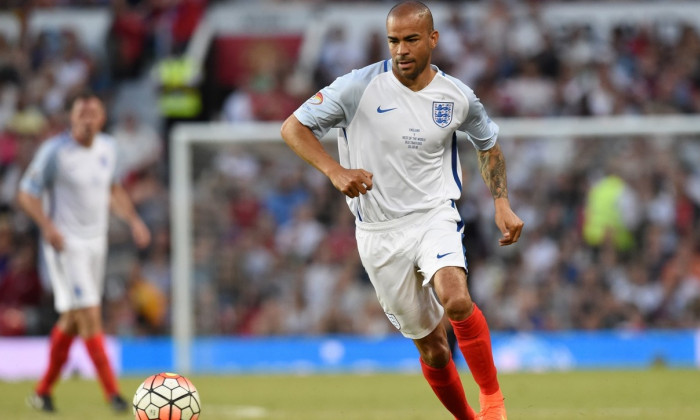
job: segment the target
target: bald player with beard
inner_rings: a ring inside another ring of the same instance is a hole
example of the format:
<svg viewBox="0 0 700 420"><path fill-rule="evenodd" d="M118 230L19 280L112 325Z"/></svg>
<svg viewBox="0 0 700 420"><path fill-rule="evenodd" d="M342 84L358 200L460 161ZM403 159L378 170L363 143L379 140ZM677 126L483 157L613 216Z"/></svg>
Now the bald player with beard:
<svg viewBox="0 0 700 420"><path fill-rule="evenodd" d="M458 419L508 420L493 358L489 329L483 314L472 301L467 286L467 265L462 243L463 223L455 205L461 195L462 183L456 131L464 132L477 152L480 172L494 199L495 222L502 234L499 244L505 246L518 242L524 223L512 210L508 198L505 159L497 142L498 127L489 117L473 91L460 81L431 64L431 57L439 39L429 7L418 1L406 1L391 8L386 20L387 37L391 58L348 73L321 90L298 109L284 122L281 132L285 141L300 157L326 175L335 187L345 195L349 207L356 219L356 236L360 257L373 285L382 308L394 326L417 346L423 374L440 401ZM476 413L468 404L458 372L452 359L445 328L441 321L445 313L452 326L460 348L480 391L480 413ZM338 128L339 163L326 152L318 140L332 128Z"/></svg>

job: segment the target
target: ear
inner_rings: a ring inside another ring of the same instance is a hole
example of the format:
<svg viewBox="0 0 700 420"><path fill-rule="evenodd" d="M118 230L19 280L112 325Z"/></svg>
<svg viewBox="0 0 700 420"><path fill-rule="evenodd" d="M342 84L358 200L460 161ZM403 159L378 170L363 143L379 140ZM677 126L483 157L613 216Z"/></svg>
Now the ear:
<svg viewBox="0 0 700 420"><path fill-rule="evenodd" d="M430 34L429 39L430 37L430 45L431 49L437 48L436 47L438 42L439 36L439 34L437 30L435 30Z"/></svg>

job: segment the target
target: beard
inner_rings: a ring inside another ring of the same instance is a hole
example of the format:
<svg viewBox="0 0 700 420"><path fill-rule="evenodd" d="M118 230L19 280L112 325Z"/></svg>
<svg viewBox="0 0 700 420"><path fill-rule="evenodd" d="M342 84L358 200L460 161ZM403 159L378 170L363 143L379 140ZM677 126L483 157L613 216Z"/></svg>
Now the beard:
<svg viewBox="0 0 700 420"><path fill-rule="evenodd" d="M394 67L399 75L404 78L410 80L414 80L423 72L426 67L426 63L419 62L415 59L412 59L409 64L404 70L399 62L407 60L404 58L395 57L393 60Z"/></svg>

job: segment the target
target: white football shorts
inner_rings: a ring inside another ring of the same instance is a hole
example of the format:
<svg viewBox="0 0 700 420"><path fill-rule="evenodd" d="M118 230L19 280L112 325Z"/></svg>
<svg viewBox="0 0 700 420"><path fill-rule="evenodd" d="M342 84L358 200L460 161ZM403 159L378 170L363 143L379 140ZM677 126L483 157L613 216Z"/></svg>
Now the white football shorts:
<svg viewBox="0 0 700 420"><path fill-rule="evenodd" d="M50 279L54 295L54 304L57 312L62 313L71 310L100 305L103 290L107 240L103 237L88 240L64 237L64 249L58 253L51 245L43 240L41 244L44 274Z"/></svg>
<svg viewBox="0 0 700 420"><path fill-rule="evenodd" d="M418 339L425 337L435 329L443 317L444 309L438 301L433 290L432 277L441 268L451 266L466 268L465 254L462 242L463 226L460 215L456 209L447 204L426 213L411 215L387 222L373 223L356 222L356 235L360 257L373 285L382 308L393 325L407 338Z"/></svg>

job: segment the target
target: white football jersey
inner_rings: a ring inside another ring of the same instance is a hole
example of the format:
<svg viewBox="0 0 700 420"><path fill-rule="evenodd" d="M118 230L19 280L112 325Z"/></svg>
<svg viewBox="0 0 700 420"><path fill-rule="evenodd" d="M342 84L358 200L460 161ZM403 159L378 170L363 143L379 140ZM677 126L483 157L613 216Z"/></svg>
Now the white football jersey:
<svg viewBox="0 0 700 420"><path fill-rule="evenodd" d="M20 183L20 189L37 197L43 198L48 215L61 233L73 238L88 239L106 235L108 230L109 208L112 184L116 181L116 151L115 142L111 136L101 133L97 135L90 147L81 146L67 131L44 142L35 155Z"/></svg>
<svg viewBox="0 0 700 420"><path fill-rule="evenodd" d="M343 167L370 171L373 175L373 189L356 198L347 198L348 205L359 221L372 223L392 220L416 212L426 212L440 205L460 197L462 186L461 168L458 156L456 131L464 131L472 144L479 150L487 150L494 146L497 140L498 126L492 122L472 90L456 78L439 71L430 84L416 93L404 85L393 74L389 59L349 73L337 79L302 105L294 114L302 124L309 127L319 139L331 128L339 127L338 142L340 162Z"/></svg>

